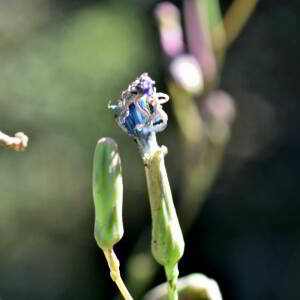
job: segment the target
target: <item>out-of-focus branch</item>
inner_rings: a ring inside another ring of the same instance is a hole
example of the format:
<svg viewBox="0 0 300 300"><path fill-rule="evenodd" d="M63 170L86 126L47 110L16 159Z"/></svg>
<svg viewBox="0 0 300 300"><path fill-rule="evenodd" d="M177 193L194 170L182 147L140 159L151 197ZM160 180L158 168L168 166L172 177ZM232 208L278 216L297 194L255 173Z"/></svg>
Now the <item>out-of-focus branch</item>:
<svg viewBox="0 0 300 300"><path fill-rule="evenodd" d="M23 151L27 148L28 144L28 137L22 132L17 132L14 137L11 137L7 135L0 131L0 146L4 146L15 150L18 151Z"/></svg>
<svg viewBox="0 0 300 300"><path fill-rule="evenodd" d="M235 108L233 99L228 94L223 91L213 91L201 99L203 103L198 117L199 121L194 120L195 127L200 120L201 125L198 129L198 139L191 140L187 139L187 134L183 135L184 139L183 158L184 156L185 166L183 170L183 181L181 199L178 209L180 220L184 220L182 226L184 232L189 229L198 214L217 175L224 157L224 151L230 138L231 130L231 126L235 116ZM174 111L180 108L178 105L180 99L185 100L181 98L172 102ZM175 99L178 93L171 93ZM192 103L195 105L194 101L189 101Z"/></svg>
<svg viewBox="0 0 300 300"><path fill-rule="evenodd" d="M208 12L207 5L207 0L203 1L193 0L185 0L183 4L183 9L185 24L185 28L188 50L189 48L189 53L195 57L201 67L205 84L211 85L210 84L215 81L217 74L217 63L216 58L213 52L212 37L210 31Z"/></svg>
<svg viewBox="0 0 300 300"><path fill-rule="evenodd" d="M225 15L224 20L224 24L226 35L227 40L227 44L231 44L237 37L245 25L255 8L257 3L258 3L258 0L235 0Z"/></svg>

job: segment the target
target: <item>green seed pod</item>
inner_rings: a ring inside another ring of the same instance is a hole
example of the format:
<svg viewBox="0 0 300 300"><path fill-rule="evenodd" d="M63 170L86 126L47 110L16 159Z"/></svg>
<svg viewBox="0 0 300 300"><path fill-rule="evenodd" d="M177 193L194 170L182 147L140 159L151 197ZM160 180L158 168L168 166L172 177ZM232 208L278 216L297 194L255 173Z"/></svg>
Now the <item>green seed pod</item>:
<svg viewBox="0 0 300 300"><path fill-rule="evenodd" d="M161 149L157 150L154 154L148 161L145 168L146 172L147 182L150 201L152 220L152 253L157 262L169 269L175 267L182 256L184 251L184 241L174 205L164 162L164 156L168 150L163 146Z"/></svg>
<svg viewBox="0 0 300 300"><path fill-rule="evenodd" d="M111 249L122 238L124 231L122 217L123 187L121 169L121 161L118 152L118 148L116 142L110 138L103 138L98 141L95 149L93 167L93 194L95 209L95 220L94 235L97 243L101 249Z"/></svg>

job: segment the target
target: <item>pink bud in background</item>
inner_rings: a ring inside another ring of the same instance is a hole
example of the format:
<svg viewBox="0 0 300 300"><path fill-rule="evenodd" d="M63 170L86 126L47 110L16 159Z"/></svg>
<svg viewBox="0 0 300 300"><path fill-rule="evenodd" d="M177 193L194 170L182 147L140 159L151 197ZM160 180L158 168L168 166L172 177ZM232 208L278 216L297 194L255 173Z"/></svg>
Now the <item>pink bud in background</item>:
<svg viewBox="0 0 300 300"><path fill-rule="evenodd" d="M217 75L217 65L212 46L212 43L209 26L206 6L203 1L191 0L184 0L184 15L186 35L187 39L188 47L189 52L196 58L201 67L203 73L204 81L209 82L214 81Z"/></svg>
<svg viewBox="0 0 300 300"><path fill-rule="evenodd" d="M163 2L156 7L155 11L155 15L159 25L160 37L161 44L162 48L166 55L173 57L178 55L183 52L184 48L183 38L183 34L180 22L180 13L177 7L172 4L173 3L167 2Z"/></svg>

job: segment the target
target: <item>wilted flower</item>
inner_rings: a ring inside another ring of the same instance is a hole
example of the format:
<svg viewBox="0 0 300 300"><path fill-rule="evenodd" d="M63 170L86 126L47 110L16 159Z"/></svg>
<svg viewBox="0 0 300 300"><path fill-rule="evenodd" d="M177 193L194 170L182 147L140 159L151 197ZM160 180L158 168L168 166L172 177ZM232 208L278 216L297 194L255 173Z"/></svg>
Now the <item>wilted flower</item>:
<svg viewBox="0 0 300 300"><path fill-rule="evenodd" d="M162 108L162 104L168 101L169 99L168 95L156 92L155 83L148 75L147 73L144 73L128 86L127 90L123 91L117 105L108 105L108 109L113 109L116 113L116 120L119 126L129 135L136 138L142 137L144 138L148 136L153 132L159 132L165 129L167 125L168 117Z"/></svg>

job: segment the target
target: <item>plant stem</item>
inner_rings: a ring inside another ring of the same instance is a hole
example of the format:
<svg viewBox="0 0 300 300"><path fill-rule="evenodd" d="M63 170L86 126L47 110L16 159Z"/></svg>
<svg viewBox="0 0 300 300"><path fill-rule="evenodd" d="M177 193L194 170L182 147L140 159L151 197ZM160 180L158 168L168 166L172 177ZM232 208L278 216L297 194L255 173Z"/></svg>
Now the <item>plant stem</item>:
<svg viewBox="0 0 300 300"><path fill-rule="evenodd" d="M165 267L165 271L168 282L168 300L178 300L177 282L179 274L178 266L177 262L175 265Z"/></svg>
<svg viewBox="0 0 300 300"><path fill-rule="evenodd" d="M231 44L237 37L246 23L249 18L254 10L258 1L259 0L235 0L231 6L226 13L224 19L224 26L226 34L227 42L227 44Z"/></svg>
<svg viewBox="0 0 300 300"><path fill-rule="evenodd" d="M113 250L114 249L103 249L104 254L110 269L110 275L113 281L115 282L118 287L120 292L123 296L125 300L133 300L133 299L126 287L121 277L119 268L120 264L118 259Z"/></svg>
<svg viewBox="0 0 300 300"><path fill-rule="evenodd" d="M172 196L164 161L164 157L167 152L167 148L163 146L159 147L156 141L155 135L142 141L138 140L144 163L151 210L152 224L152 253L156 261L160 264L164 266L168 283L168 300L178 300L177 284L177 280L179 273L177 264L184 252L184 242L182 233L177 216L173 201Z"/></svg>

